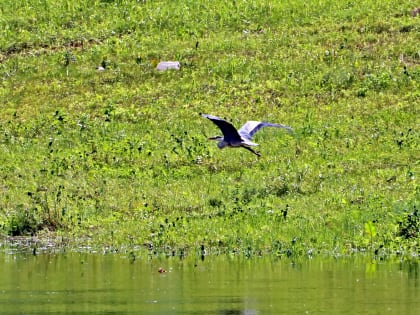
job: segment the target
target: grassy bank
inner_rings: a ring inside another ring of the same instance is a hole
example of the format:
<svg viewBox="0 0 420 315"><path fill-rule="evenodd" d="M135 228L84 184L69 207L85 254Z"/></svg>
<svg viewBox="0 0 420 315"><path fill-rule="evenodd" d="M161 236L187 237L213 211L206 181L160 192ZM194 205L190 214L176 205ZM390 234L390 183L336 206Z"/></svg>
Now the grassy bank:
<svg viewBox="0 0 420 315"><path fill-rule="evenodd" d="M0 229L3 236L37 235L43 239L54 239L67 246L133 250L141 247L174 253L199 252L202 248L215 253L237 252L246 254L305 255L338 255L365 251L384 256L393 254L418 255L420 216L418 210L419 190L418 186L420 75L420 16L413 16L414 2L377 1L323 1L308 5L303 1L191 1L0 1ZM217 128L198 113L208 113L227 118L237 126L248 120L265 120L293 126L294 135L280 130L265 129L256 135L262 157L258 158L244 150L220 150L205 138L218 133ZM154 67L159 60L178 60L183 64L180 71L157 72Z"/></svg>

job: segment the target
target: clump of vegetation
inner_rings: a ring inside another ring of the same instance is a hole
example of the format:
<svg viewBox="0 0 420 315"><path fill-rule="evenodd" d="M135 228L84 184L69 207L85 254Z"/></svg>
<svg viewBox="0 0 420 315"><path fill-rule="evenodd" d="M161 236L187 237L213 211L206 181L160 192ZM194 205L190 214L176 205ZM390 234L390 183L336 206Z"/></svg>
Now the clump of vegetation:
<svg viewBox="0 0 420 315"><path fill-rule="evenodd" d="M416 206L415 205L413 211L407 212L406 211L405 215L402 220L398 222L399 226L398 231L398 236L400 236L406 239L418 239L420 231L420 215L418 210Z"/></svg>
<svg viewBox="0 0 420 315"><path fill-rule="evenodd" d="M17 235L58 236L66 246L85 246L132 251L136 248L179 254L198 252L204 247L208 253L242 253L246 255L308 256L320 254L339 255L367 252L384 255L418 255L418 152L419 134L417 117L420 98L420 55L418 49L420 23L410 3L364 1L353 4L346 1L326 1L308 6L305 1L172 1L164 3L153 1L29 1L0 3L0 98L0 232L4 238ZM293 126L293 136L266 129L257 135L256 142L261 143L261 159L240 150L220 150L205 138L219 131L198 113L208 113L227 118L237 126L247 120L265 120ZM180 71L156 71L154 67L160 60L178 60L182 64ZM401 209L403 204L415 205L406 213L396 215L393 209Z"/></svg>

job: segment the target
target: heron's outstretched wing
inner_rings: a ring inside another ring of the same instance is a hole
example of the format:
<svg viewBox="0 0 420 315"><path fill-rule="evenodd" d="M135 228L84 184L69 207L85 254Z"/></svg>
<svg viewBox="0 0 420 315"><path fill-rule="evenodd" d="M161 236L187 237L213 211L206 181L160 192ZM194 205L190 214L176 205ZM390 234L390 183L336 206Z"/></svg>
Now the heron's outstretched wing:
<svg viewBox="0 0 420 315"><path fill-rule="evenodd" d="M252 136L260 129L264 127L272 127L283 128L289 131L293 131L291 127L285 125L272 123L255 121L248 121L239 129L238 133L244 138L248 140L251 140Z"/></svg>
<svg viewBox="0 0 420 315"><path fill-rule="evenodd" d="M230 123L218 117L211 115L206 114L202 114L202 116L210 120L219 127L223 134L225 140L228 141L241 141L241 137L235 127Z"/></svg>

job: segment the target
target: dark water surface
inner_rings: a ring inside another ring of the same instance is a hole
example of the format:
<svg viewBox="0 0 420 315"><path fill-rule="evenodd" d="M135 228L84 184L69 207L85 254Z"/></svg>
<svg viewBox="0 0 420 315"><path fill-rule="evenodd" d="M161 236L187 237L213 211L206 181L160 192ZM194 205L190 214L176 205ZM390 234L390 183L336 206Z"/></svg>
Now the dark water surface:
<svg viewBox="0 0 420 315"><path fill-rule="evenodd" d="M118 255L82 254L76 253L30 255L26 254L0 254L0 314L202 314L244 314L248 315L261 314L420 314L420 274L418 261L401 263L377 262L367 259L315 259L292 263L289 259L275 260L271 258L207 257L203 260L196 258L138 258L131 264L129 257ZM167 271L159 274L159 268Z"/></svg>

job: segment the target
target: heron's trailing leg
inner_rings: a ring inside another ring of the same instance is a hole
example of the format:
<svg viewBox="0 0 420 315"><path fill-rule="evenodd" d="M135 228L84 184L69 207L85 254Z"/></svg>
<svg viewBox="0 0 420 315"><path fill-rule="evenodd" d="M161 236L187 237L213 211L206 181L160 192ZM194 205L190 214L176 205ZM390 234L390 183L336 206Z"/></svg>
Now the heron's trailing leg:
<svg viewBox="0 0 420 315"><path fill-rule="evenodd" d="M245 146L240 146L248 150L253 153L259 157L262 155L260 153L255 151L249 147Z"/></svg>

